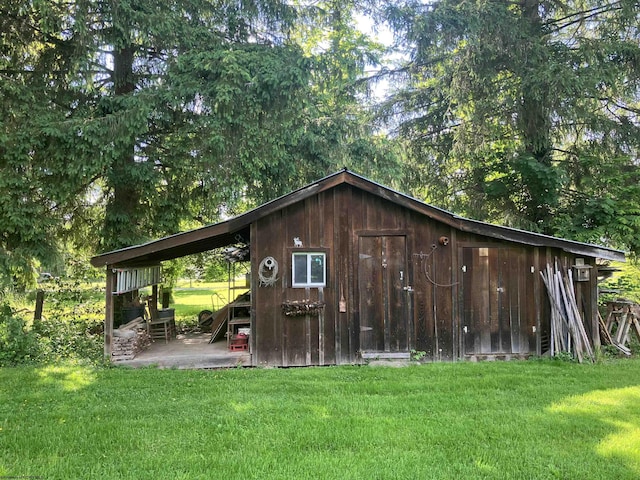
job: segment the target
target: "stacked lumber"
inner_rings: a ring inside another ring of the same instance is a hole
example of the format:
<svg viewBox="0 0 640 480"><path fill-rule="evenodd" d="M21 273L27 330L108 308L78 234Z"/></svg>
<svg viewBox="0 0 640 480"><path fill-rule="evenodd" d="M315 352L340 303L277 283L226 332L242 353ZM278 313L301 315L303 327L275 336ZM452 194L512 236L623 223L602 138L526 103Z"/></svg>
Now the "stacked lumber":
<svg viewBox="0 0 640 480"><path fill-rule="evenodd" d="M113 361L133 360L137 354L148 347L152 343L142 316L135 319L121 326L113 331L113 337L111 359Z"/></svg>
<svg viewBox="0 0 640 480"><path fill-rule="evenodd" d="M570 269L565 273L559 268L556 260L554 268L548 263L545 270L540 272L547 291L551 306L550 333L550 353L552 357L561 352L570 352L581 364L585 358L591 361L595 360L594 352L585 328L577 303L572 273Z"/></svg>
<svg viewBox="0 0 640 480"><path fill-rule="evenodd" d="M627 300L620 299L612 302L607 302L607 311L606 322L600 316L600 328L603 333L603 343L612 345L625 355L630 356L632 351L629 347L630 336L635 333L640 341L640 305Z"/></svg>

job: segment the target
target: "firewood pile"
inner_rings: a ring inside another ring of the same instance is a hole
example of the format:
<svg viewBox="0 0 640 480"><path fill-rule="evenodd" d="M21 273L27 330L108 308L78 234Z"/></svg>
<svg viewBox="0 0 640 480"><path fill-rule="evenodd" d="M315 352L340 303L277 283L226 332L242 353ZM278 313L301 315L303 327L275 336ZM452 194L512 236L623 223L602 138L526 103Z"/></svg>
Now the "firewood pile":
<svg viewBox="0 0 640 480"><path fill-rule="evenodd" d="M603 343L608 345L612 345L623 354L630 356L632 351L629 347L630 338L635 332L640 342L640 305L630 301L621 299L611 302L607 302L607 307L606 320L600 319L600 330Z"/></svg>
<svg viewBox="0 0 640 480"><path fill-rule="evenodd" d="M291 317L299 317L308 315L315 316L319 315L323 311L325 304L319 301L315 302L307 300L303 300L301 301L287 301L282 303L282 310L285 315Z"/></svg>
<svg viewBox="0 0 640 480"><path fill-rule="evenodd" d="M550 337L550 353L552 357L561 352L570 352L581 364L584 359L595 361L593 349L588 336L577 303L571 268L565 272L559 268L556 261L555 267L547 264L545 271L540 272L548 293L551 306Z"/></svg>
<svg viewBox="0 0 640 480"><path fill-rule="evenodd" d="M112 361L132 360L141 351L147 348L152 343L142 316L135 319L121 326L113 331L113 340L111 358Z"/></svg>

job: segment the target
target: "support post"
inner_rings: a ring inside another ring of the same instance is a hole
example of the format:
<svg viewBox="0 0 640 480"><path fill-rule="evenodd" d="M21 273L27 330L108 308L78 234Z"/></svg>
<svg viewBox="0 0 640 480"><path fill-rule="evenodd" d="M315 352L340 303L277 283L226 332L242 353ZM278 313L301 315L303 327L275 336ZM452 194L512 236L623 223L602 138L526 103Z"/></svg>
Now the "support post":
<svg viewBox="0 0 640 480"><path fill-rule="evenodd" d="M158 303L158 293L159 289L157 283L152 286L152 293L149 299L149 304L148 306L149 310L149 314L151 317L153 319L157 317Z"/></svg>
<svg viewBox="0 0 640 480"><path fill-rule="evenodd" d="M42 290L38 290L36 294L36 302L34 316L34 322L39 322L42 318L43 307L44 299L44 291Z"/></svg>
<svg viewBox="0 0 640 480"><path fill-rule="evenodd" d="M594 259L593 267L589 283L590 292L589 305L585 314L590 315L591 324L590 324L594 353L601 348L601 341L599 323L598 296L597 266Z"/></svg>
<svg viewBox="0 0 640 480"><path fill-rule="evenodd" d="M162 308L164 309L169 308L170 304L170 297L171 293L172 292L163 290L162 295Z"/></svg>
<svg viewBox="0 0 640 480"><path fill-rule="evenodd" d="M106 273L105 312L104 335L104 355L107 360L111 360L112 348L112 340L114 317L114 295L113 293L115 289L115 274L110 266L107 266Z"/></svg>

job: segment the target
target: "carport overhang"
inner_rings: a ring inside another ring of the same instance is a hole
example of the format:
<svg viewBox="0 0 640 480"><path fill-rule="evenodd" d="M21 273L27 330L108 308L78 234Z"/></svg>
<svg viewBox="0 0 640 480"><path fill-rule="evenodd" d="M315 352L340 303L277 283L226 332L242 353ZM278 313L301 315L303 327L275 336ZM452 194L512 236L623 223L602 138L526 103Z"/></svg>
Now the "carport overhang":
<svg viewBox="0 0 640 480"><path fill-rule="evenodd" d="M250 236L250 225L239 225L233 226L231 222L223 222L217 224L170 236L143 244L122 249L96 256L91 259L91 263L94 267L127 268L157 264L165 261L241 243L248 244Z"/></svg>
<svg viewBox="0 0 640 480"><path fill-rule="evenodd" d="M170 236L151 242L106 253L92 258L90 263L96 267L105 267L106 271L104 340L104 354L107 359L111 359L113 348L113 332L115 308L115 293L117 289L116 281L118 269L133 269L157 265L166 261L233 245L250 243L250 224L235 224L231 221L227 221L194 230ZM152 298L154 303L157 302L158 284L151 284L153 291Z"/></svg>

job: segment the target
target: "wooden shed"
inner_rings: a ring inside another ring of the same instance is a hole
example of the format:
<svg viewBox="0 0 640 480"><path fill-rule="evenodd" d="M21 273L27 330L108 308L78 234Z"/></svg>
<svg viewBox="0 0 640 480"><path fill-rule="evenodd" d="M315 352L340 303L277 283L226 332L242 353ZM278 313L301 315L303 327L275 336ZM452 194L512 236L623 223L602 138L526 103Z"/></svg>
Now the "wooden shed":
<svg viewBox="0 0 640 480"><path fill-rule="evenodd" d="M107 302L105 328L105 352L110 353L113 323L113 302L118 270L160 265L163 261L229 245L248 244L251 270L249 354L252 366L293 366L351 364L374 358L408 358L413 350L431 361L471 359L512 358L544 353L549 345L551 307L540 273L549 263L570 270L579 266L584 273L575 283L577 304L593 345L599 345L597 305L597 259L625 260L623 251L470 220L432 206L352 173L345 169L234 218L216 224L94 257L91 264L107 268Z"/></svg>

